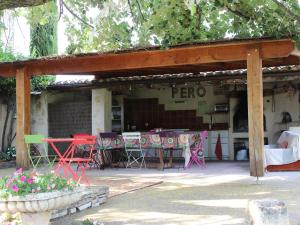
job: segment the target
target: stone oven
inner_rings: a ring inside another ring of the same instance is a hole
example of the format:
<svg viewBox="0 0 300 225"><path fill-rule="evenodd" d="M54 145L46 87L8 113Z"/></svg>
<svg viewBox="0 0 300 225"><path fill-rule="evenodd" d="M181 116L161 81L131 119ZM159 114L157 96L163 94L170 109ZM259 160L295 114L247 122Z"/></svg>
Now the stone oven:
<svg viewBox="0 0 300 225"><path fill-rule="evenodd" d="M247 98L247 92L245 91L246 92L241 92L239 96L240 96L239 101L237 105L236 110L233 117L233 132L248 132L248 117ZM264 125L264 130L266 130L266 124L265 115L263 119Z"/></svg>

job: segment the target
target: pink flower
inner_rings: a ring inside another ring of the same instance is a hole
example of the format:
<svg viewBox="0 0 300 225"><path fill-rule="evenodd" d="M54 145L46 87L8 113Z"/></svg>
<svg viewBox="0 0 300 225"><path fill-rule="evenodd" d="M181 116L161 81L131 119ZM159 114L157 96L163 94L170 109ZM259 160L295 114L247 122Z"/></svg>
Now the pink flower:
<svg viewBox="0 0 300 225"><path fill-rule="evenodd" d="M28 184L32 184L33 183L33 179L27 179L27 182Z"/></svg>
<svg viewBox="0 0 300 225"><path fill-rule="evenodd" d="M39 187L37 187L37 191L41 191L41 188Z"/></svg>
<svg viewBox="0 0 300 225"><path fill-rule="evenodd" d="M19 188L15 185L13 185L12 188L13 191L18 192Z"/></svg>
<svg viewBox="0 0 300 225"><path fill-rule="evenodd" d="M20 169L16 170L15 174L21 174L23 172L22 168L18 168Z"/></svg>
<svg viewBox="0 0 300 225"><path fill-rule="evenodd" d="M27 178L26 179L26 175L25 177L24 175L20 177L20 181L23 182L25 182Z"/></svg>
<svg viewBox="0 0 300 225"><path fill-rule="evenodd" d="M32 193L35 193L36 190L34 189L32 189Z"/></svg>
<svg viewBox="0 0 300 225"><path fill-rule="evenodd" d="M37 173L34 169L30 174L30 176L31 178L37 176Z"/></svg>
<svg viewBox="0 0 300 225"><path fill-rule="evenodd" d="M51 190L50 185L49 187L48 185L47 190Z"/></svg>
<svg viewBox="0 0 300 225"><path fill-rule="evenodd" d="M12 179L8 179L6 184L6 188L8 188L12 181Z"/></svg>

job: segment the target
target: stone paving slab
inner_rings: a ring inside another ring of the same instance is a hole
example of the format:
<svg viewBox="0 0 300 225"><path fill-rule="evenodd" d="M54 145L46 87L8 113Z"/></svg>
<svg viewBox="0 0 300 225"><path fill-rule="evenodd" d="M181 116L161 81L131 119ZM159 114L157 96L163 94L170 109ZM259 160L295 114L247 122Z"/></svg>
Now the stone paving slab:
<svg viewBox="0 0 300 225"><path fill-rule="evenodd" d="M86 219L94 219L104 223L104 225L139 224L168 224L231 225L237 225L246 224L246 207L249 199L273 198L283 200L287 205L290 217L290 225L296 225L300 224L300 215L299 211L300 199L300 172L273 173L269 173L257 182L255 178L249 176L249 163L235 163L223 162L221 163L208 163L206 169L202 170L195 168L188 170L180 170L174 169L162 171L158 171L154 169L142 170L125 169L111 170L104 170L100 176L104 179L108 178L119 179L139 179L144 180L149 179L164 180L161 184L132 192L109 199L107 203L98 208L90 209L82 213L70 216L65 220L58 221L52 225L64 224L68 225Z"/></svg>

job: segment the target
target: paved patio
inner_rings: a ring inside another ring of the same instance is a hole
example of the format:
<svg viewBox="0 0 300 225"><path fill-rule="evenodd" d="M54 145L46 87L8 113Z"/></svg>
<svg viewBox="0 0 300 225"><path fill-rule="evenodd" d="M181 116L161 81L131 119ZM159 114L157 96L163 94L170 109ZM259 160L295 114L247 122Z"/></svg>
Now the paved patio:
<svg viewBox="0 0 300 225"><path fill-rule="evenodd" d="M131 180L143 182L154 182L163 181L163 183L131 192L109 198L107 203L98 208L91 209L75 215L61 219L52 223L52 225L67 224L75 224L84 219L94 219L104 223L104 225L125 224L195 224L208 225L233 224L244 224L245 212L245 207L248 199L273 198L279 199L285 201L288 205L289 213L292 225L300 224L300 215L299 211L300 199L300 172L269 173L257 183L256 178L249 177L249 164L244 162L239 163L235 162L213 162L207 164L207 169L201 170L194 168L187 170L169 169L162 171L154 169L107 169L103 171L95 170L88 171L88 175L92 178L98 176L101 184L101 179L106 180Z"/></svg>

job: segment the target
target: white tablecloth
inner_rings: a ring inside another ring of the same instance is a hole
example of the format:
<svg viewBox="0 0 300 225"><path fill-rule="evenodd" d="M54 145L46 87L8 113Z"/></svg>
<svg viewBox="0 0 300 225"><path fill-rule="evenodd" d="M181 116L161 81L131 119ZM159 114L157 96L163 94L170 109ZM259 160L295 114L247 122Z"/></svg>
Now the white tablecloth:
<svg viewBox="0 0 300 225"><path fill-rule="evenodd" d="M271 165L277 165L288 164L294 162L295 162L293 155L293 151L292 148L278 148L277 145L265 145L265 164L266 166Z"/></svg>
<svg viewBox="0 0 300 225"><path fill-rule="evenodd" d="M265 145L265 162L266 166L271 165L280 165L292 163L297 161L300 160L300 134L289 131L283 131L277 142L279 144L277 145ZM280 148L279 145L285 142L289 143L288 144L287 148Z"/></svg>

